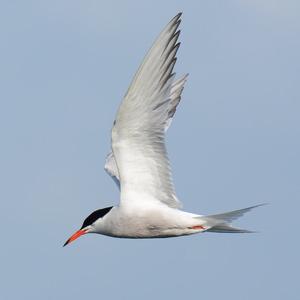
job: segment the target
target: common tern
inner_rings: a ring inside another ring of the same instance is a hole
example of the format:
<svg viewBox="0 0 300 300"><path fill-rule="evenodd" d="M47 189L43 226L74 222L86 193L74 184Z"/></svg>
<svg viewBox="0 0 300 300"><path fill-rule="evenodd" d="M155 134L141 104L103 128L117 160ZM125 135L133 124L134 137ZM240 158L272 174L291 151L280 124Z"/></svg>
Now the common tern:
<svg viewBox="0 0 300 300"><path fill-rule="evenodd" d="M67 240L64 246L81 236L88 233L96 233L119 238L161 238L181 236L204 232L239 233L252 232L231 226L231 222L259 205L215 215L202 215L186 212L181 209L181 203L176 196L172 179L171 171L165 144L165 134L172 121L186 81L187 75L175 80L174 66L176 62L176 54L180 44L178 40L180 32L178 28L181 21L181 13L179 13L164 28L148 52L136 73L126 94L118 110L111 132L111 151L106 158L105 169L109 175L113 178L120 190L120 201L119 205L96 210L85 219L80 229Z"/></svg>

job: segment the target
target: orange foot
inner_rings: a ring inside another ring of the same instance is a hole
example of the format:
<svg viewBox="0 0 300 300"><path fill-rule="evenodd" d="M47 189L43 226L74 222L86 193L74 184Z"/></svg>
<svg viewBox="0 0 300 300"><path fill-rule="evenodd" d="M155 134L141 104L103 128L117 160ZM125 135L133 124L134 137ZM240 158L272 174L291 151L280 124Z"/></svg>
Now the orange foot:
<svg viewBox="0 0 300 300"><path fill-rule="evenodd" d="M200 230L198 229L202 230L200 229L204 230L206 228L204 226L200 225L196 225L194 226L188 228L190 229Z"/></svg>

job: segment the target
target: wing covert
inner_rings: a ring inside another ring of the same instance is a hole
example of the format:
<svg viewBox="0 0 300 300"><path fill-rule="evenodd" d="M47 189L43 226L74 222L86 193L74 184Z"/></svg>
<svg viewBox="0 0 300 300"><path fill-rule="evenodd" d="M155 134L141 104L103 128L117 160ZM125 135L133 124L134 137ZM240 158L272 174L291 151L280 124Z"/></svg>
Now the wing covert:
<svg viewBox="0 0 300 300"><path fill-rule="evenodd" d="M188 73L181 78L175 81L172 85L170 93L170 104L166 122L165 123L165 129L164 127L165 132L167 131L171 124L173 120L178 104L180 103L182 91L183 91L185 82L187 81L187 79ZM106 157L105 165L104 168L105 170L111 177L114 181L120 190L120 183L119 174L115 159L112 150Z"/></svg>

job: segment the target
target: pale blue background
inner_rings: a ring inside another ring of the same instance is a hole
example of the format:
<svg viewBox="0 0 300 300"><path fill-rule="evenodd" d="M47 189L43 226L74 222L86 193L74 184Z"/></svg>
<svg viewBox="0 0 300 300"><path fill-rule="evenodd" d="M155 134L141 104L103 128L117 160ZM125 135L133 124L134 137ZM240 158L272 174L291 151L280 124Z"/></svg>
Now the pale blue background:
<svg viewBox="0 0 300 300"><path fill-rule="evenodd" d="M0 69L1 187L0 192L1 212L1 299L229 299L299 299L299 276L300 120L299 64L300 46L300 2L287 0L169 1L105 1L79 0L26 1L2 0L0 6ZM83 237L66 248L61 245L81 224L84 218L93 210L118 203L118 192L113 182L103 171L104 158L109 149L110 130L116 109L141 59L162 27L179 11L184 11L177 74L190 73L182 102L168 136L168 145L177 192L186 210L206 214L241 208L264 202L271 203L244 217L237 225L262 232L254 235L230 235L210 234L163 240L123 240L93 235Z"/></svg>

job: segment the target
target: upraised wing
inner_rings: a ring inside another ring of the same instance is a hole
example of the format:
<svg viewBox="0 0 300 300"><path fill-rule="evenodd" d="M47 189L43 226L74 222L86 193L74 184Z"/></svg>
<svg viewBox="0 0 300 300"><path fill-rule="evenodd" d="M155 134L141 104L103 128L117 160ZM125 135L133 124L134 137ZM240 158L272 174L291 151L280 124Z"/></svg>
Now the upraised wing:
<svg viewBox="0 0 300 300"><path fill-rule="evenodd" d="M161 33L144 59L135 76L119 108L112 132L112 149L120 178L121 196L120 206L140 202L149 202L163 203L176 209L181 206L175 194L169 163L165 146L165 129L171 105L171 89L174 78L173 68L176 61L176 55L179 45L177 41L180 31L177 30L180 23L180 13L170 21L170 22Z"/></svg>
<svg viewBox="0 0 300 300"><path fill-rule="evenodd" d="M167 131L170 126L176 111L177 106L179 103L181 99L181 94L184 88L184 84L185 84L188 75L187 74L181 78L173 83L171 88L170 95L170 104L166 122L165 123L165 129L164 127L165 132ZM117 185L119 189L120 187L120 183L119 174L115 159L112 151L107 155L104 168L105 170L111 177Z"/></svg>

